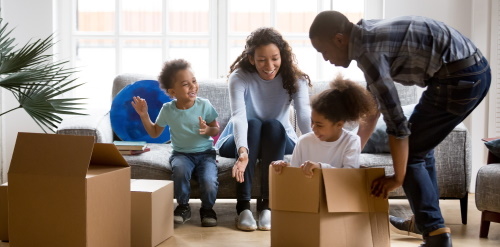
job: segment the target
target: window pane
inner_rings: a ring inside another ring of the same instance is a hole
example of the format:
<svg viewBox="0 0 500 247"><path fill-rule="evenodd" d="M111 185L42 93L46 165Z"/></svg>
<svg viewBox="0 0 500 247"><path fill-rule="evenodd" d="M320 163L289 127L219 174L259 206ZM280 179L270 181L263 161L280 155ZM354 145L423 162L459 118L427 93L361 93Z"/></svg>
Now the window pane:
<svg viewBox="0 0 500 247"><path fill-rule="evenodd" d="M228 2L228 27L229 33L242 32L248 34L259 27L271 25L270 18L270 0L254 0L250 1L246 0L232 0Z"/></svg>
<svg viewBox="0 0 500 247"><path fill-rule="evenodd" d="M204 33L208 33L210 29L209 8L209 1L205 0L170 0L168 2L167 11L169 32L187 32Z"/></svg>
<svg viewBox="0 0 500 247"><path fill-rule="evenodd" d="M362 18L363 18L364 10L364 1L366 0L352 0L348 1L342 0L332 0L332 2L333 10L338 11L344 14L351 22L356 23Z"/></svg>
<svg viewBox="0 0 500 247"><path fill-rule="evenodd" d="M77 3L77 24L76 31L93 32L110 32L114 31L115 27L115 0L78 0Z"/></svg>
<svg viewBox="0 0 500 247"><path fill-rule="evenodd" d="M122 0L121 21L121 27L123 31L128 32L154 32L158 33L162 31L162 0L143 0L139 1L133 0Z"/></svg>
<svg viewBox="0 0 500 247"><path fill-rule="evenodd" d="M308 33L310 25L314 19L317 14L317 6L316 2L311 1L295 0L277 0L276 27L280 32L285 33L291 32L298 33Z"/></svg>
<svg viewBox="0 0 500 247"><path fill-rule="evenodd" d="M81 82L87 83L76 89L78 97L88 98L87 102L89 102L88 107L91 108L98 108L104 106L110 106L111 91L113 78L116 76L114 68L115 68L115 41L108 39L77 39L76 60L76 66L81 72L78 73L80 83Z"/></svg>
<svg viewBox="0 0 500 247"><path fill-rule="evenodd" d="M217 61L209 61L209 40L170 40L168 43L168 60L182 58L191 63L192 68L196 78L200 79L204 79L209 78L210 63L214 63Z"/></svg>
<svg viewBox="0 0 500 247"><path fill-rule="evenodd" d="M295 54L299 69L310 76L311 80L317 80L317 59L316 50L312 47L309 39L291 40L289 38L288 42L292 48L292 52Z"/></svg>
<svg viewBox="0 0 500 247"><path fill-rule="evenodd" d="M162 61L162 46L161 48L162 40L125 40L122 51L122 57L121 61L122 65L122 73L137 73L153 75L155 76L158 75L161 69Z"/></svg>
<svg viewBox="0 0 500 247"><path fill-rule="evenodd" d="M228 51L229 49L227 61L228 66L226 71L227 73L229 72L229 68L232 64L237 58L237 57L241 55L245 47L246 39L230 39L228 43Z"/></svg>

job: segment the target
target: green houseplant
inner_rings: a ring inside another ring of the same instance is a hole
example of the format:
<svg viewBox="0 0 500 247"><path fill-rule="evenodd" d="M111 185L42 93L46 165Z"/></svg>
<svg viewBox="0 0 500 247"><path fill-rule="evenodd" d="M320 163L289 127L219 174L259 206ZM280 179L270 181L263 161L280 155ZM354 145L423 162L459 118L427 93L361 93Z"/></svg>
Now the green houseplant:
<svg viewBox="0 0 500 247"><path fill-rule="evenodd" d="M53 62L53 55L49 55L43 54L54 45L52 35L44 39L40 39L34 42L29 42L19 49L17 49L14 43L15 39L10 37L12 31L7 28L8 24L3 24L3 20L0 18L0 87L10 91L19 102L19 106L1 113L0 116L20 108L24 109L44 132L54 132L62 119L59 115L85 115L79 111L84 110L79 107L81 98L61 98L61 95L83 84L73 85L76 79L72 79L72 75L76 72L74 69L63 67L68 61L57 62Z"/></svg>

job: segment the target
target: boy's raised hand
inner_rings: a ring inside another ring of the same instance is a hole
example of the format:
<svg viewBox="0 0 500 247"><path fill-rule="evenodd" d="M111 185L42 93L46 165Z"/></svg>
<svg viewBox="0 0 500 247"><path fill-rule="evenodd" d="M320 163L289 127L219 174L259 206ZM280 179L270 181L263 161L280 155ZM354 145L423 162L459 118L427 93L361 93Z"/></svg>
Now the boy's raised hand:
<svg viewBox="0 0 500 247"><path fill-rule="evenodd" d="M282 160L279 160L271 162L271 166L275 169L274 170L277 174L281 174L283 166L284 167L290 166L290 164Z"/></svg>
<svg viewBox="0 0 500 247"><path fill-rule="evenodd" d="M205 120L204 121L200 115L199 117L199 128L200 126L199 132L202 136L203 135L207 134L208 129L206 128L208 128L207 124Z"/></svg>
<svg viewBox="0 0 500 247"><path fill-rule="evenodd" d="M131 103L136 112L141 116L148 113L148 108L146 100L139 97L139 96L135 96L134 95L133 100Z"/></svg>
<svg viewBox="0 0 500 247"><path fill-rule="evenodd" d="M303 172L307 178L312 178L313 176L313 170L321 168L320 164L315 162L307 161L300 166L301 167Z"/></svg>

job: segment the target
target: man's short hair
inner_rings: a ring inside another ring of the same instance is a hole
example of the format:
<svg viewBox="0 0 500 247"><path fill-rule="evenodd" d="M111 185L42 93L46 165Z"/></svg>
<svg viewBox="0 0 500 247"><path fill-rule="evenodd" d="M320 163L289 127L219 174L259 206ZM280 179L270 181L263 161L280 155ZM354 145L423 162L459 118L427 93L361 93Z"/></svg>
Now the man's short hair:
<svg viewBox="0 0 500 247"><path fill-rule="evenodd" d="M322 38L328 38L332 37L338 33L347 34L345 33L350 33L353 23L350 22L345 15L337 11L323 11L318 14L311 25L309 32L309 38L312 39L317 37Z"/></svg>

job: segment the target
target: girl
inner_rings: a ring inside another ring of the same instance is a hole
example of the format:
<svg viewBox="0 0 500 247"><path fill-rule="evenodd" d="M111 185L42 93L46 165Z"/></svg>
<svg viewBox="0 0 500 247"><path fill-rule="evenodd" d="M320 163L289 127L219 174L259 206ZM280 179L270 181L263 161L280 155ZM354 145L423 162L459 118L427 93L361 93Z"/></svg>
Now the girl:
<svg viewBox="0 0 500 247"><path fill-rule="evenodd" d="M306 177L312 177L314 169L325 168L359 168L359 156L361 152L361 148L360 137L354 133L343 129L345 122L350 122L357 121L376 112L376 104L372 95L365 89L361 86L350 80L345 80L339 75L331 84L331 89L325 90L313 99L311 105L312 109L311 118L311 124L313 132L305 134L300 137L292 155L291 164L281 160L272 162L274 169L277 173L281 173L282 166L292 166L301 167Z"/></svg>

